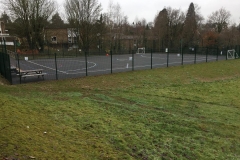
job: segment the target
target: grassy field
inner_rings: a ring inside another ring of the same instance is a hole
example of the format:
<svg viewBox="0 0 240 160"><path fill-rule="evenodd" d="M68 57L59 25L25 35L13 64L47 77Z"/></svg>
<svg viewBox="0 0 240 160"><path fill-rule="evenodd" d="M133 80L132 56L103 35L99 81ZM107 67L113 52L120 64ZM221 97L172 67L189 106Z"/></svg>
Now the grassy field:
<svg viewBox="0 0 240 160"><path fill-rule="evenodd" d="M0 159L84 159L88 160L125 159L159 160L164 159L216 159L220 160L233 159L240 159L240 60L226 61L151 70L131 72L108 75L67 80L43 82L10 86L1 78L0 89Z"/></svg>

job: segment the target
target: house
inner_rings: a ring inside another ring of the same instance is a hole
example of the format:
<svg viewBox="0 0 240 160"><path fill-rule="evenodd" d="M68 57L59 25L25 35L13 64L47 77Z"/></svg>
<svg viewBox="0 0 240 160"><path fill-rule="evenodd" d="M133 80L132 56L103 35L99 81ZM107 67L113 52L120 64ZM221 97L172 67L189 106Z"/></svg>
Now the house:
<svg viewBox="0 0 240 160"><path fill-rule="evenodd" d="M47 44L54 48L60 48L64 47L65 48L69 48L77 46L77 35L74 29L72 28L45 28L44 31L44 39Z"/></svg>
<svg viewBox="0 0 240 160"><path fill-rule="evenodd" d="M0 21L0 44L4 44L4 43L8 46L14 46L14 40L17 38L13 36L10 36L8 33L7 35L7 30L5 28L5 23L2 21Z"/></svg>

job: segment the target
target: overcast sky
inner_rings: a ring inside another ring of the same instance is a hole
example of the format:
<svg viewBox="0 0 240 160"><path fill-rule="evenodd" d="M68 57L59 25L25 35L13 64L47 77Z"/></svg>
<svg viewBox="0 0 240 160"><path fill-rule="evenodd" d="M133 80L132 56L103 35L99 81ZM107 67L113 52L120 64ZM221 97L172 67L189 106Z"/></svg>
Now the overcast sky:
<svg viewBox="0 0 240 160"><path fill-rule="evenodd" d="M201 8L201 13L204 17L206 19L213 12L218 10L222 7L231 12L231 19L232 23L236 23L239 24L240 22L240 0L197 0L193 1L189 0L113 0L113 4L119 3L121 7L122 12L126 15L128 16L128 20L131 24L137 17L140 20L144 18L149 22L153 22L156 14L160 11L165 7L169 7L169 6L175 9L180 9L185 12L188 8L191 2L198 4ZM109 3L109 0L98 0L98 2L102 4L103 12L107 12L108 7ZM57 0L60 6L64 3L65 0Z"/></svg>

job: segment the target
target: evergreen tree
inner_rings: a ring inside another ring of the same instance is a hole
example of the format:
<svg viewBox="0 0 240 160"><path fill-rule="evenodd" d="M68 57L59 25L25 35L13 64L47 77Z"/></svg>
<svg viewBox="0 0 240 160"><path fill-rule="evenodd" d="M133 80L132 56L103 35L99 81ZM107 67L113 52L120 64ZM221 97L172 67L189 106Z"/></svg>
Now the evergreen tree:
<svg viewBox="0 0 240 160"><path fill-rule="evenodd" d="M168 13L166 9L164 8L163 10L159 12L158 16L155 18L155 22L154 31L155 35L156 35L163 46L161 47L168 47L169 39L168 33L169 27L168 23L169 23L168 17Z"/></svg>
<svg viewBox="0 0 240 160"><path fill-rule="evenodd" d="M4 22L6 24L11 23L11 20L7 13L4 11L1 15L0 20Z"/></svg>
<svg viewBox="0 0 240 160"><path fill-rule="evenodd" d="M197 26L195 10L194 5L195 4L191 3L188 10L185 21L184 22L182 37L184 46L192 46L192 48L195 44L196 46L196 38Z"/></svg>
<svg viewBox="0 0 240 160"><path fill-rule="evenodd" d="M60 28L64 27L64 22L60 16L58 12L52 16L50 27L53 28Z"/></svg>

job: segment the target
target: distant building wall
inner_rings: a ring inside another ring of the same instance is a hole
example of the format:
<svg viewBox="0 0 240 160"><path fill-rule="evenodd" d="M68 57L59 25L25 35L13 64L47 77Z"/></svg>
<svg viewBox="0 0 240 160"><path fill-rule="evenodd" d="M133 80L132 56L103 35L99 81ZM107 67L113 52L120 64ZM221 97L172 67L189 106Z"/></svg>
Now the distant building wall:
<svg viewBox="0 0 240 160"><path fill-rule="evenodd" d="M67 44L68 42L68 35L67 28L61 28L57 29L55 28L49 29L51 28L45 28L45 41L50 44Z"/></svg>

